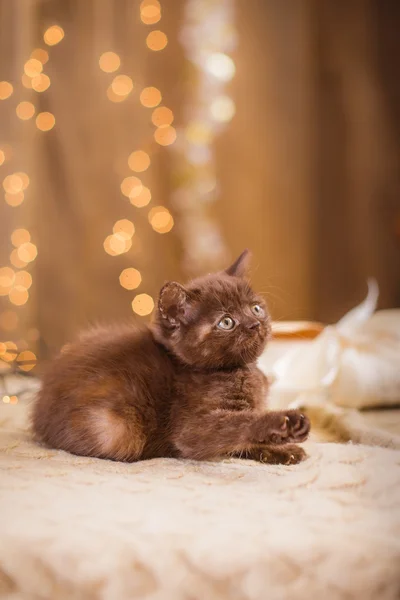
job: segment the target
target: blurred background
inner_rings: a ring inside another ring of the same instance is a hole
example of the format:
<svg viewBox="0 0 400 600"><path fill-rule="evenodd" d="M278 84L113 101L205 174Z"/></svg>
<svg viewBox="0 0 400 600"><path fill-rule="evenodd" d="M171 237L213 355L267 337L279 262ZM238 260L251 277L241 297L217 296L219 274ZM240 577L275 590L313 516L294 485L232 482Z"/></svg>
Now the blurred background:
<svg viewBox="0 0 400 600"><path fill-rule="evenodd" d="M400 306L400 81L398 74L400 4L386 0L349 0L345 3L326 0L41 0L0 0L0 353L5 361L26 370L50 356L90 323L150 318L159 288L168 279L180 280L223 267L247 246L253 251L252 277L256 288L266 295L274 319L334 321L367 295L367 277L376 276L380 289L380 307Z"/></svg>

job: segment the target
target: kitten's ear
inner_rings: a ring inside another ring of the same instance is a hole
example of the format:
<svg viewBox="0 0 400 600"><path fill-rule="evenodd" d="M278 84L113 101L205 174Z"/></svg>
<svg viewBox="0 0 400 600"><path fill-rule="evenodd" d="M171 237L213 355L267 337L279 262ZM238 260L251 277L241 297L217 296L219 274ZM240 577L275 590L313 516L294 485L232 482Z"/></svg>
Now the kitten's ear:
<svg viewBox="0 0 400 600"><path fill-rule="evenodd" d="M171 282L167 282L162 288L160 292L158 306L160 314L163 318L168 320L171 325L176 325L184 317L188 299L187 291L185 289L182 285L173 281Z"/></svg>
<svg viewBox="0 0 400 600"><path fill-rule="evenodd" d="M231 276L242 277L246 276L247 272L248 272L251 255L250 251L247 249L245 249L233 264L225 270L225 273Z"/></svg>

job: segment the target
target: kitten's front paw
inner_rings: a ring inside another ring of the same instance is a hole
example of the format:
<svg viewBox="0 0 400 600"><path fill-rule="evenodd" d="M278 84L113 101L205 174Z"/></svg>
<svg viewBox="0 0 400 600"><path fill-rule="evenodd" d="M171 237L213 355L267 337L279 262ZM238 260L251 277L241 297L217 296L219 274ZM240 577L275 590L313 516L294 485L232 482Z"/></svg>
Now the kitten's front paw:
<svg viewBox="0 0 400 600"><path fill-rule="evenodd" d="M307 439L310 428L310 423L308 418L299 411L295 410L278 412L269 412L262 416L255 425L253 433L257 442L281 445L291 442L302 442Z"/></svg>
<svg viewBox="0 0 400 600"><path fill-rule="evenodd" d="M271 464L293 465L301 462L307 458L307 454L302 447L295 445L286 445L288 446L270 447L262 448L259 452L259 458L254 458L264 463Z"/></svg>

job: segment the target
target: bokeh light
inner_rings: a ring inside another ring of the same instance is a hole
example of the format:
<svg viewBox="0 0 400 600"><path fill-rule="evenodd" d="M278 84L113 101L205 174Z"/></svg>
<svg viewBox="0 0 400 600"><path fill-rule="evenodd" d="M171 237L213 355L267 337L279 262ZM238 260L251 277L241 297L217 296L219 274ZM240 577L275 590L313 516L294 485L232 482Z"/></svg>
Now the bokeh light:
<svg viewBox="0 0 400 600"><path fill-rule="evenodd" d="M168 42L168 39L165 33L159 30L154 30L148 34L146 39L146 43L149 49L153 51L159 51L165 48Z"/></svg>
<svg viewBox="0 0 400 600"><path fill-rule="evenodd" d="M171 126L168 126L159 128L154 132L154 139L159 145L166 146L170 145L175 142L177 136L175 128Z"/></svg>
<svg viewBox="0 0 400 600"><path fill-rule="evenodd" d="M1 81L0 84L0 100L4 100L10 97L13 92L13 87L11 83L7 81Z"/></svg>
<svg viewBox="0 0 400 600"><path fill-rule="evenodd" d="M23 289L28 289L31 287L32 283L32 277L30 273L26 271L18 271L15 275L15 280L14 285L19 287Z"/></svg>
<svg viewBox="0 0 400 600"><path fill-rule="evenodd" d="M127 176L122 182L120 187L122 194L129 198L139 195L143 188L143 184L139 178L135 176Z"/></svg>
<svg viewBox="0 0 400 600"><path fill-rule="evenodd" d="M19 368L23 371L29 371L35 367L37 359L36 355L32 351L26 350L19 353L16 360Z"/></svg>
<svg viewBox="0 0 400 600"><path fill-rule="evenodd" d="M131 153L128 159L128 165L131 170L137 172L142 172L148 169L150 163L150 159L149 155L145 152L140 150Z"/></svg>
<svg viewBox="0 0 400 600"><path fill-rule="evenodd" d="M135 232L135 228L133 222L127 219L123 219L116 222L113 227L113 233L121 236L126 239L131 239Z"/></svg>
<svg viewBox="0 0 400 600"><path fill-rule="evenodd" d="M18 251L19 250L15 249L11 252L10 257L10 261L13 266L17 268L22 268L26 267L28 263L25 261L21 260L19 256L18 255Z"/></svg>
<svg viewBox="0 0 400 600"><path fill-rule="evenodd" d="M3 186L4 190L10 194L14 194L19 192L24 189L24 182L22 178L18 173L14 173L5 177L3 181Z"/></svg>
<svg viewBox="0 0 400 600"><path fill-rule="evenodd" d="M236 109L233 101L230 97L226 96L219 96L214 99L210 107L211 114L216 121L222 122L226 122L230 121L233 117Z"/></svg>
<svg viewBox="0 0 400 600"><path fill-rule="evenodd" d="M25 304L28 300L29 296L29 294L27 290L21 286L15 286L10 290L9 294L9 298L10 302L17 306L21 306Z"/></svg>
<svg viewBox="0 0 400 600"><path fill-rule="evenodd" d="M129 76L125 75L117 75L113 80L111 84L111 89L117 96L121 96L125 97L130 94L133 88L133 84L132 80Z"/></svg>
<svg viewBox="0 0 400 600"><path fill-rule="evenodd" d="M173 228L174 222L173 218L171 214L168 209L162 206L156 206L150 210L148 215L148 219L153 229L158 233L163 234L169 232Z"/></svg>
<svg viewBox="0 0 400 600"><path fill-rule="evenodd" d="M33 117L34 113L35 113L35 109L34 105L30 102L26 101L22 101L17 105L16 109L16 113L18 117L22 120L27 120Z"/></svg>
<svg viewBox="0 0 400 600"><path fill-rule="evenodd" d="M116 53L111 51L108 51L103 53L100 57L99 62L100 69L107 73L114 72L119 69L121 62L120 57Z"/></svg>
<svg viewBox="0 0 400 600"><path fill-rule="evenodd" d="M116 256L122 254L126 252L131 248L132 244L132 240L124 235L117 233L109 236L105 240L103 245L106 252L112 256Z"/></svg>
<svg viewBox="0 0 400 600"><path fill-rule="evenodd" d="M137 269L133 268L126 268L120 273L119 279L121 286L128 290L136 289L141 284L142 278L140 273Z"/></svg>
<svg viewBox="0 0 400 600"><path fill-rule="evenodd" d="M157 106L161 102L162 98L161 92L158 88L154 87L147 87L142 90L140 97L140 101L143 106L151 108Z"/></svg>
<svg viewBox="0 0 400 600"><path fill-rule="evenodd" d="M23 261L27 263L31 262L35 260L37 256L37 249L36 245L30 242L25 243L21 244L17 250L18 257L19 257L21 261Z"/></svg>
<svg viewBox="0 0 400 600"><path fill-rule="evenodd" d="M154 301L152 297L146 293L142 293L137 295L132 302L132 308L135 313L141 316L145 316L150 314L154 308Z"/></svg>
<svg viewBox="0 0 400 600"><path fill-rule="evenodd" d="M30 58L25 64L24 67L24 71L27 76L31 78L33 78L41 74L41 73L43 69L43 63L38 60L34 58Z"/></svg>
<svg viewBox="0 0 400 600"><path fill-rule="evenodd" d="M142 22L149 25L157 23L161 18L161 8L160 3L156 0L143 0L140 6L140 14Z"/></svg>
<svg viewBox="0 0 400 600"><path fill-rule="evenodd" d="M42 112L37 115L36 120L36 125L39 130L44 131L48 131L52 129L54 127L55 123L55 118L53 114L49 112Z"/></svg>
<svg viewBox="0 0 400 600"><path fill-rule="evenodd" d="M10 291L15 282L15 272L9 267L0 268L0 295L3 296L7 295Z"/></svg>
<svg viewBox="0 0 400 600"><path fill-rule="evenodd" d="M5 342L0 344L0 355L3 360L7 362L11 362L15 360L18 354L17 349L17 347L15 343L11 341L7 341Z"/></svg>
<svg viewBox="0 0 400 600"><path fill-rule="evenodd" d="M235 65L233 60L227 55L223 53L213 53L207 58L205 66L207 71L218 79L225 82L230 81L233 77L235 73Z"/></svg>
<svg viewBox="0 0 400 600"><path fill-rule="evenodd" d="M0 150L0 167L5 161L5 154L3 150Z"/></svg>
<svg viewBox="0 0 400 600"><path fill-rule="evenodd" d="M44 34L44 40L47 45L52 46L53 46L59 43L64 37L64 31L61 27L57 25L53 25L46 30Z"/></svg>
<svg viewBox="0 0 400 600"><path fill-rule="evenodd" d="M21 228L14 230L11 235L11 240L12 244L16 247L20 246L21 244L30 242L31 238L29 231L25 229Z"/></svg>
<svg viewBox="0 0 400 600"><path fill-rule="evenodd" d="M40 93L45 91L49 88L50 84L51 84L50 79L46 74L43 73L33 78L31 83L32 89L36 90L35 91Z"/></svg>
<svg viewBox="0 0 400 600"><path fill-rule="evenodd" d="M142 188L139 193L133 196L129 196L129 197L131 204L139 208L146 206L150 203L151 199L151 192L149 188L145 186L142 186Z"/></svg>
<svg viewBox="0 0 400 600"><path fill-rule="evenodd" d="M19 191L21 192L13 193L5 193L5 199L6 203L10 206L15 207L19 206L24 200L24 195L23 191Z"/></svg>
<svg viewBox="0 0 400 600"><path fill-rule="evenodd" d="M151 118L154 125L160 128L165 127L172 124L174 117L172 110L164 106L156 108L153 112Z"/></svg>
<svg viewBox="0 0 400 600"><path fill-rule="evenodd" d="M46 64L47 63L49 59L49 55L47 51L46 50L41 48L37 48L32 51L31 56L32 59L35 59L42 63L42 65Z"/></svg>

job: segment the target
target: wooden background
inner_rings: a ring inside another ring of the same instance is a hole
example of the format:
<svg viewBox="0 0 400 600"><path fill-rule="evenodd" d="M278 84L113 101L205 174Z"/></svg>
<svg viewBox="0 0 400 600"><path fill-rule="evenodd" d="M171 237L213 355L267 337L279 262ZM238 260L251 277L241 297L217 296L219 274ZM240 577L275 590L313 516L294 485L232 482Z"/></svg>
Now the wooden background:
<svg viewBox="0 0 400 600"><path fill-rule="evenodd" d="M232 257L248 246L254 253L253 278L256 287L267 294L274 318L333 321L365 296L367 276L377 277L381 291L381 307L400 306L400 80L398 76L400 5L391 1L355 0L334 3L328 0L236 0L238 46L235 52L236 75L229 89L236 103L236 115L215 146L220 195L211 210ZM45 135L36 135L32 126L15 118L15 104L28 94L17 84L12 100L0 102L0 143L11 143L14 148L13 169L30 172L31 182L26 202L13 209L0 200L0 267L8 264L11 230L27 225L40 252L32 268L34 282L28 304L16 309L21 319L17 332L0 332L0 339L22 336L33 326L40 331L39 353L43 358L51 354L89 322L131 317L132 293L120 288L117 275L127 266L136 266L143 274L142 290L154 296L165 279L183 279L182 246L178 227L165 235L156 234L148 225L145 213L137 208L127 214L119 190L121 175L119 157L128 155L133 145L147 139L148 124L135 98L114 106L106 98L103 74L94 66L103 50L112 48L123 57L125 71L131 72L136 86L155 85L163 89L165 104L173 108L178 125L185 101L184 58L178 37L183 15L183 0L164 1L161 27L169 36L168 48L157 56L150 56L143 41L147 32L139 18L138 0L0 0L0 78L17 82L30 51L39 44L43 30L55 21L67 32L62 43L52 49L47 71L53 84L39 99L41 109L57 114L56 128ZM173 181L171 153L166 149L152 147L153 167L149 183L157 204L169 205ZM117 218L133 218L141 244L122 256L112 258L104 252L102 243ZM10 310L9 299L2 297L0 310ZM3 164L1 178L9 173Z"/></svg>

